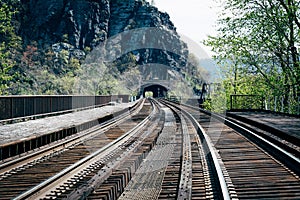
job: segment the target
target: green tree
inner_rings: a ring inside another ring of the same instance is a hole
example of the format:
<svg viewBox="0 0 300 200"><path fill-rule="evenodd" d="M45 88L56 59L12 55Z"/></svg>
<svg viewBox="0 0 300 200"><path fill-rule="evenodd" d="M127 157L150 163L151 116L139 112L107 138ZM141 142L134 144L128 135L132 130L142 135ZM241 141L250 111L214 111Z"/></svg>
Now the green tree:
<svg viewBox="0 0 300 200"><path fill-rule="evenodd" d="M129 69L121 74L119 78L121 85L120 83L119 93L137 94L140 88L143 76L142 75L139 69L136 67L137 68L133 68Z"/></svg>
<svg viewBox="0 0 300 200"><path fill-rule="evenodd" d="M205 42L206 45L211 46L213 50L216 54L215 58L223 68L225 72L225 81L231 84L232 90L229 91L233 93L255 93L263 95L270 94L284 97L284 104L287 105L292 99L296 99L300 94L300 74L298 48L300 43L299 0L224 0L224 10L221 17L218 21L218 36L211 36Z"/></svg>
<svg viewBox="0 0 300 200"><path fill-rule="evenodd" d="M16 78L17 74L12 73L12 67L13 69L15 63L14 60L16 56L20 43L21 39L17 36L15 32L15 28L13 22L13 18L17 11L6 3L5 3L1 1L0 4L0 94L6 94L11 81L15 78Z"/></svg>

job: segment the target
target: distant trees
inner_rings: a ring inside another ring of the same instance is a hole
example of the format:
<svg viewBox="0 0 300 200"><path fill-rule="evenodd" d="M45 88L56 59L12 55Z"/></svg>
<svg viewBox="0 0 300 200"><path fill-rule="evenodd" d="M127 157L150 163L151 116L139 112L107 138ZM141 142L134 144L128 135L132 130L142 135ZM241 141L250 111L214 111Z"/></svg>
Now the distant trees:
<svg viewBox="0 0 300 200"><path fill-rule="evenodd" d="M216 54L215 58L219 63L224 73L224 84L227 88L227 92L234 94L236 93L243 94L255 94L275 96L282 96L284 105L287 105L295 101L300 95L300 68L299 59L300 37L300 0L225 0L223 3L224 9L218 22L218 35L209 37L205 44L212 47L212 49Z"/></svg>
<svg viewBox="0 0 300 200"><path fill-rule="evenodd" d="M190 55L189 53L187 65L184 68L183 67L181 72L184 76L186 81L190 84L192 88L194 93L199 96L200 96L202 91L202 87L204 83L207 83L210 78L210 76L209 72L202 67L201 66L199 60L195 55L191 53Z"/></svg>

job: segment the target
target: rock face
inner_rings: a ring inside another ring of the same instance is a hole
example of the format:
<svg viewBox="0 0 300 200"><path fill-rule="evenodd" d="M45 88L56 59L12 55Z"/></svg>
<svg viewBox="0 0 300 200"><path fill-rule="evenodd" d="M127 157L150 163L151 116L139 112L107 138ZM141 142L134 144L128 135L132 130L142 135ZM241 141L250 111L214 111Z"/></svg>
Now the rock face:
<svg viewBox="0 0 300 200"><path fill-rule="evenodd" d="M169 47L165 49L156 49L146 48L132 51L138 58L139 64L156 63L167 64L173 68L179 70L181 66L185 65L188 52L187 47L180 39L173 24L170 20L168 14L160 12L144 0L45 0L21 0L23 8L21 27L21 34L24 41L36 41L40 45L44 44L53 45L57 43L67 43L71 45L76 49L84 50L87 47L93 48L111 38L123 32L140 28L154 27L167 33L151 39L145 47L150 46L153 41L163 46ZM136 35L136 41L141 40L142 35ZM176 48L176 53L171 51Z"/></svg>
<svg viewBox="0 0 300 200"><path fill-rule="evenodd" d="M86 0L24 0L22 2L24 9L24 18L21 29L23 38L28 41L33 40L37 41L39 43L46 43L51 44L65 40L69 43L77 48L82 49L87 46L94 47L102 41L106 39L107 35L109 18L110 18L109 0L90 1Z"/></svg>

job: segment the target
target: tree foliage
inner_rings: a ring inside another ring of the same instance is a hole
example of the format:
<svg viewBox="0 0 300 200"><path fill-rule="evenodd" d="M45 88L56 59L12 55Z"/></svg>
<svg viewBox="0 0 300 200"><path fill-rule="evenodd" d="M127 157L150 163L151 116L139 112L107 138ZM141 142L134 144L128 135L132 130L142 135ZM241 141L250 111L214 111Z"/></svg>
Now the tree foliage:
<svg viewBox="0 0 300 200"><path fill-rule="evenodd" d="M225 80L223 84L229 84L228 93L237 94L235 93L253 94L283 96L285 105L300 96L300 76L299 53L298 49L300 46L300 0L225 0L223 3L224 9L218 22L218 35L209 37L205 44L211 46L213 50L216 54L215 58L223 68Z"/></svg>
<svg viewBox="0 0 300 200"><path fill-rule="evenodd" d="M202 87L202 85L205 83L209 81L210 75L208 71L201 66L198 58L193 54L189 54L188 61L187 65L182 69L182 73L185 79L191 86L195 95L201 95Z"/></svg>
<svg viewBox="0 0 300 200"><path fill-rule="evenodd" d="M6 94L10 83L17 74L12 73L12 69L14 65L16 56L20 43L21 40L16 34L15 26L13 24L14 20L13 18L17 11L8 3L2 2L1 0L0 5L0 95L2 94Z"/></svg>

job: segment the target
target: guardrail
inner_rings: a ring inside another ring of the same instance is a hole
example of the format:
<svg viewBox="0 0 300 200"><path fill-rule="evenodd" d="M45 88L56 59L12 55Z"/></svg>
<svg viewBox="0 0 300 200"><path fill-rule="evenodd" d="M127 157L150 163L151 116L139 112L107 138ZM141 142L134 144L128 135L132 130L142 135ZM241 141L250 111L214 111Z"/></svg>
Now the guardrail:
<svg viewBox="0 0 300 200"><path fill-rule="evenodd" d="M11 120L21 120L28 117L40 117L47 116L52 113L53 114L59 114L67 112L71 112L75 110L85 109L97 107L113 102L117 101L127 103L129 100L129 95L117 95L95 96L77 96L65 95L61 96L47 95L41 95L37 96L0 96L0 122L5 122Z"/></svg>
<svg viewBox="0 0 300 200"><path fill-rule="evenodd" d="M299 116L300 114L300 96L292 98L289 98L288 103L289 104L285 104L284 101L284 97L282 96L269 96L265 97L265 109L271 111L283 113L285 113L297 115Z"/></svg>
<svg viewBox="0 0 300 200"><path fill-rule="evenodd" d="M230 110L232 111L243 110L262 110L269 111L281 114L289 115L294 116L299 116L300 114L300 96L299 96L295 98L291 98L289 99L287 104L283 102L285 101L283 96L271 96L249 95L230 95Z"/></svg>

